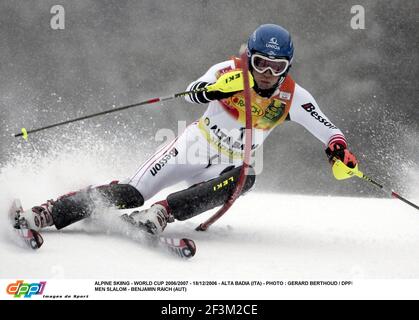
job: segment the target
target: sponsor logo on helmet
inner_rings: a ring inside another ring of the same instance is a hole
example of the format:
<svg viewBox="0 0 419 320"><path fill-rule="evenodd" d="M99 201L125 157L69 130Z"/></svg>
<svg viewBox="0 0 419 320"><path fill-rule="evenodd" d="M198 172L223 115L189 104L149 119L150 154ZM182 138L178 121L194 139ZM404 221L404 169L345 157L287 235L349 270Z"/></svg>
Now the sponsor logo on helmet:
<svg viewBox="0 0 419 320"><path fill-rule="evenodd" d="M276 38L274 37L272 37L266 45L267 48L272 48L276 50L280 50L280 47Z"/></svg>

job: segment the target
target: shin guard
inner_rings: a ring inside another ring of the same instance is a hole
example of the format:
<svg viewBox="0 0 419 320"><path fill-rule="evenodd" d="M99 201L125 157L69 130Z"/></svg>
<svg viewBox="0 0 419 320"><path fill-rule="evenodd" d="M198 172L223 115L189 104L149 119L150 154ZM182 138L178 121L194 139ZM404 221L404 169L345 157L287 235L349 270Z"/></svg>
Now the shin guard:
<svg viewBox="0 0 419 320"><path fill-rule="evenodd" d="M91 215L93 211L98 204L102 205L113 206L120 208L133 208L143 206L144 200L139 191L133 186L126 184L111 183L111 184L93 188L86 189L66 195L58 199L54 204L52 208L52 215L54 223L57 229L63 228L73 223L83 219Z"/></svg>
<svg viewBox="0 0 419 320"><path fill-rule="evenodd" d="M173 216L178 220L186 220L206 211L214 208L223 205L234 192L240 173L241 167L238 167L223 173L218 177L210 180L190 187L190 188L171 194L167 198L167 202ZM247 178L241 194L249 190L254 185L255 179L254 170L249 167L249 174Z"/></svg>

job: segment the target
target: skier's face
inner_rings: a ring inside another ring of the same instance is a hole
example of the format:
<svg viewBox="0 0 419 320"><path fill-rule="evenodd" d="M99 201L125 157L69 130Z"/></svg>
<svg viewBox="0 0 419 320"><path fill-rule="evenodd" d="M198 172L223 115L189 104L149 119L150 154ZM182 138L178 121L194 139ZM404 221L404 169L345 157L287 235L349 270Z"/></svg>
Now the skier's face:
<svg viewBox="0 0 419 320"><path fill-rule="evenodd" d="M264 72L265 73L260 73L256 71L252 72L254 79L257 84L258 87L263 90L272 88L278 81L280 76L276 76L272 75L271 71L269 69Z"/></svg>

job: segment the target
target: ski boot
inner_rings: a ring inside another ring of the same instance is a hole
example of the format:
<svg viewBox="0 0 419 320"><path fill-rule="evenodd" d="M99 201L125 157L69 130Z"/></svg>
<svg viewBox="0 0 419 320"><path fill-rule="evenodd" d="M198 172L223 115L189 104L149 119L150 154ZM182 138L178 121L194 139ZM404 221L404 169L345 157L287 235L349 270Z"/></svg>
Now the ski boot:
<svg viewBox="0 0 419 320"><path fill-rule="evenodd" d="M20 219L24 219L26 223L28 228L33 230L38 231L43 228L50 226L54 224L52 216L52 209L54 202L53 200L49 200L40 206L35 206L28 210L20 212Z"/></svg>
<svg viewBox="0 0 419 320"><path fill-rule="evenodd" d="M125 214L121 216L122 219L143 230L151 234L156 235L161 234L166 227L168 225L166 224L174 221L174 217L170 212L168 205L164 201L153 204L149 209L139 211L135 211L130 214L129 215Z"/></svg>

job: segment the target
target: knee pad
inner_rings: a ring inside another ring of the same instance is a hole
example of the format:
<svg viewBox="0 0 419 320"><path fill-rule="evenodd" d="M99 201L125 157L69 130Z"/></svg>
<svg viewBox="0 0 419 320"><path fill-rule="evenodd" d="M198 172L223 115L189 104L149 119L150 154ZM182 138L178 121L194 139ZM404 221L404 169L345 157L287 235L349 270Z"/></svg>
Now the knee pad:
<svg viewBox="0 0 419 320"><path fill-rule="evenodd" d="M144 199L140 192L134 187L132 185L126 184L110 183L112 184L97 187L95 188L104 199L109 202L110 205L114 205L121 209L126 209L139 207L144 204Z"/></svg>

